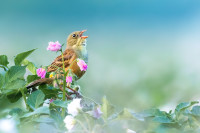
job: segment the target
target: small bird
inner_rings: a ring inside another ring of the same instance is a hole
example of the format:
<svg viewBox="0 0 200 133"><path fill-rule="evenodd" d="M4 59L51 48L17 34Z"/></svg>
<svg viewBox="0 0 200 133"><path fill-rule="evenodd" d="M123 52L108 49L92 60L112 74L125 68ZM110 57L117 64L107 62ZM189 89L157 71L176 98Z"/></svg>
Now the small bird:
<svg viewBox="0 0 200 133"><path fill-rule="evenodd" d="M64 52L63 51L64 63L65 70L66 72L69 68L75 74L77 78L74 80L77 80L81 78L84 75L85 71L81 71L77 63L74 63L75 60L79 58L83 60L87 63L88 61L88 55L86 47L86 38L88 38L88 36L83 36L83 33L87 30L82 30L84 31L76 31L70 34L67 39L67 46ZM63 69L62 55L60 55L53 61L49 67L48 66L47 72L54 72L59 68ZM36 80L31 83L26 87L27 89L36 87L37 86L43 84L52 84L53 80L54 82L55 77L51 77L53 78L48 78L40 79Z"/></svg>

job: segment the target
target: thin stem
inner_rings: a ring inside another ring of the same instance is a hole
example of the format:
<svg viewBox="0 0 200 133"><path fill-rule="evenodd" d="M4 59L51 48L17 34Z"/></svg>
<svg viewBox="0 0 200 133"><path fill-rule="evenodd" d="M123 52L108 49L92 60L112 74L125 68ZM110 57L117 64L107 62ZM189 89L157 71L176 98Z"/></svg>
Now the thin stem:
<svg viewBox="0 0 200 133"><path fill-rule="evenodd" d="M88 127L89 131L91 131L91 127L88 119L83 112L84 117L87 122Z"/></svg>
<svg viewBox="0 0 200 133"><path fill-rule="evenodd" d="M5 66L0 66L0 68L3 68L5 70L3 71L7 71L9 68Z"/></svg>
<svg viewBox="0 0 200 133"><path fill-rule="evenodd" d="M100 130L97 129L98 127L97 123L93 128L92 132L90 133L95 133L95 132Z"/></svg>
<svg viewBox="0 0 200 133"><path fill-rule="evenodd" d="M80 125L83 129L84 130L86 131L84 132L90 133L87 129L82 122L77 119L75 119Z"/></svg>
<svg viewBox="0 0 200 133"><path fill-rule="evenodd" d="M26 96L25 96L23 88L20 88L20 90L22 94L24 101L26 105L26 109L30 110L29 109L29 107L26 100Z"/></svg>
<svg viewBox="0 0 200 133"><path fill-rule="evenodd" d="M63 80L63 101L67 100L66 99L66 89L65 91L66 83L66 76L65 69L64 58L62 50L61 52L62 56L63 70L64 75ZM65 108L62 108L62 116L65 117Z"/></svg>
<svg viewBox="0 0 200 133"><path fill-rule="evenodd" d="M72 97L71 97L66 93L67 100L68 99L72 99ZM60 85L59 87L62 92L63 90L61 86Z"/></svg>
<svg viewBox="0 0 200 133"><path fill-rule="evenodd" d="M83 97L93 102L97 105L99 105L97 102L90 98L85 96L82 94Z"/></svg>

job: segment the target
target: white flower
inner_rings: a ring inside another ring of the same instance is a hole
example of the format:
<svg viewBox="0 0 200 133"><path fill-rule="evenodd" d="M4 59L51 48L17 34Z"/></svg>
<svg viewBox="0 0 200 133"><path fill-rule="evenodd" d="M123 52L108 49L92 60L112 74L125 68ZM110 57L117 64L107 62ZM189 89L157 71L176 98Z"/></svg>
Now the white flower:
<svg viewBox="0 0 200 133"><path fill-rule="evenodd" d="M50 99L48 99L44 101L43 106L48 107L49 107L49 103Z"/></svg>
<svg viewBox="0 0 200 133"><path fill-rule="evenodd" d="M7 133L17 133L17 130L15 121L11 119L1 119L0 122L0 132Z"/></svg>
<svg viewBox="0 0 200 133"><path fill-rule="evenodd" d="M99 119L103 113L101 110L101 107L99 106L95 109L94 109L92 114L94 118L95 118Z"/></svg>
<svg viewBox="0 0 200 133"><path fill-rule="evenodd" d="M72 114L70 115L75 116L79 113L77 112L82 109L80 103L81 99L77 98L78 99L73 99L73 100L69 105L68 103L67 111L68 109L68 114Z"/></svg>
<svg viewBox="0 0 200 133"><path fill-rule="evenodd" d="M71 131L74 126L76 122L73 116L69 115L67 115L64 120L65 126L68 130L69 131Z"/></svg>
<svg viewBox="0 0 200 133"><path fill-rule="evenodd" d="M136 133L136 132L130 129L128 129L127 128L126 133Z"/></svg>

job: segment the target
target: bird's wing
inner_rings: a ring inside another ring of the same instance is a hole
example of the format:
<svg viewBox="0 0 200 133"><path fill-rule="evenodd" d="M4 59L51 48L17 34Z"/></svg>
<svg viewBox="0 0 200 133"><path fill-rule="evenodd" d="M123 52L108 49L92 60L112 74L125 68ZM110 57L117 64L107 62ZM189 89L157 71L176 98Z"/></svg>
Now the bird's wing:
<svg viewBox="0 0 200 133"><path fill-rule="evenodd" d="M70 66L71 63L75 60L77 56L74 50L70 49L66 49L63 54L64 58L64 64L66 69L68 66ZM52 72L56 71L59 67L62 68L63 66L62 59L62 55L61 55L57 57L48 68L47 72L48 70L48 72Z"/></svg>

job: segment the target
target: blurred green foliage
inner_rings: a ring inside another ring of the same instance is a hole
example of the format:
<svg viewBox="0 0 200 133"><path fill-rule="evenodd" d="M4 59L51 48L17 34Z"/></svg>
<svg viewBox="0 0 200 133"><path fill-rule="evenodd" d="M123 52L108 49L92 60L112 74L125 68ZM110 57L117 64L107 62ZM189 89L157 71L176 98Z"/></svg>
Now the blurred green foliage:
<svg viewBox="0 0 200 133"><path fill-rule="evenodd" d="M83 1L79 0L74 2L61 0L57 2L51 0L47 2L34 0L36 1L1 1L0 8L0 43L1 41L0 58L0 88L5 85L4 78L7 70L14 65L14 56L22 50L40 48L22 62L16 59L16 63L25 66L30 70L25 72L25 79L21 78L20 74L5 86L11 89L0 91L0 116L2 117L6 115L11 108L26 108L22 98L20 100L21 95L19 88L13 88L12 85L19 81L18 87L30 82L38 78L35 71L35 67L49 65L56 56L45 51L47 42L58 40L65 43L67 35L72 31L77 30L88 29L89 38L88 43L89 61L87 73L78 81L81 87L82 93L100 103L103 96L106 95L110 102L115 105L115 109L119 112L125 107L137 112L150 108L159 108L168 112L175 109L177 104L186 101L194 101L199 100L200 73L199 50L199 40L200 28L199 23L200 5L198 0L187 1L171 0L158 1L160 0L146 1L137 0L135 1L122 0L110 1L93 1L87 0ZM46 86L39 87L48 99L59 92L54 88L52 89ZM118 125L130 123L130 120L122 123L109 123L110 127L116 126L116 131L125 132ZM5 92L11 93L9 97L1 94ZM41 124L45 127L54 130L45 124ZM157 130L164 131L161 125ZM114 128L106 127L109 132ZM32 125L27 125L27 129L32 128ZM11 103L11 99L19 101ZM143 128L143 124L141 124L136 126ZM176 132L175 128L170 132ZM82 13L78 10L73 9L81 9ZM50 121L47 117L47 121Z"/></svg>

